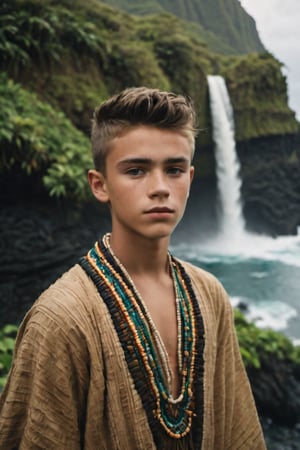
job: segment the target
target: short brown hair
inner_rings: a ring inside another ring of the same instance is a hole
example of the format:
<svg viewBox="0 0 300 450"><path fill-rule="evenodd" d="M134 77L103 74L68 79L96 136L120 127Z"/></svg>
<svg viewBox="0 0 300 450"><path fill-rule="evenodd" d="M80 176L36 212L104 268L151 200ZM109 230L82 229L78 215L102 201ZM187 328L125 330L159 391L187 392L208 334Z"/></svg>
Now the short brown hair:
<svg viewBox="0 0 300 450"><path fill-rule="evenodd" d="M91 135L92 143L92 149L95 168L105 174L105 162L111 140L120 135L130 128L140 125L150 126L177 131L187 137L191 143L192 153L194 150L196 131L196 116L192 101L189 97L172 93L144 87L128 88L117 94L100 104L95 110L92 123L92 131Z"/></svg>

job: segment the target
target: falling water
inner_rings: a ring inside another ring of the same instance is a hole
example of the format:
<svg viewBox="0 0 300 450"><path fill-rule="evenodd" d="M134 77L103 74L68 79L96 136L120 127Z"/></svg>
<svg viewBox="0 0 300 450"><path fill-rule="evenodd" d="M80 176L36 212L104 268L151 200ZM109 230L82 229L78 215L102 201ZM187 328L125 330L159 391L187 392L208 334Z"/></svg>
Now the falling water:
<svg viewBox="0 0 300 450"><path fill-rule="evenodd" d="M247 305L247 318L256 321L257 325L283 331L289 337L300 345L300 304L299 300L300 282L300 228L297 236L283 236L275 238L246 231L242 211L240 190L241 182L239 175L240 168L235 149L234 134L233 114L224 80L220 77L208 77L213 127L213 135L215 143L218 187L222 212L222 232L196 236L194 240L182 240L172 248L173 254L211 272L218 277L225 287L234 305L242 303Z"/></svg>
<svg viewBox="0 0 300 450"><path fill-rule="evenodd" d="M215 146L216 165L217 173L217 183L221 209L222 213L221 218L221 232L224 237L229 236L236 239L244 234L245 226L242 210L241 193L241 180L239 174L240 166L235 147L234 125L233 112L230 100L224 79L220 76L208 76L208 81L210 100L210 104L213 127L213 138Z"/></svg>
<svg viewBox="0 0 300 450"><path fill-rule="evenodd" d="M269 236L256 234L246 231L242 211L240 190L241 182L239 175L240 166L236 154L234 136L233 114L224 80L220 77L210 76L208 78L216 156L218 189L222 208L222 231L217 234L210 233L206 236L202 234L193 241L181 241L171 249L173 254L211 272L218 277L225 287L234 305L242 303L247 305L247 318L256 322L258 326L282 330L289 337L300 345L300 304L299 300L300 280L300 228L298 236L282 236L275 239Z"/></svg>

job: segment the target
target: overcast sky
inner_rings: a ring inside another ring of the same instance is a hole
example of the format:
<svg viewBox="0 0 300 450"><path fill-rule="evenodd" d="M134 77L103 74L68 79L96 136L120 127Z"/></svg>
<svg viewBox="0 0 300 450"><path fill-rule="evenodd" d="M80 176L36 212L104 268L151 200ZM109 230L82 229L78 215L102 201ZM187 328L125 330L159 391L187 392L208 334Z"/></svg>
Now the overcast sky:
<svg viewBox="0 0 300 450"><path fill-rule="evenodd" d="M265 47L270 52L285 65L284 73L286 74L288 81L289 103L290 107L296 112L298 120L300 120L300 0L239 0L246 11L255 19L258 32Z"/></svg>

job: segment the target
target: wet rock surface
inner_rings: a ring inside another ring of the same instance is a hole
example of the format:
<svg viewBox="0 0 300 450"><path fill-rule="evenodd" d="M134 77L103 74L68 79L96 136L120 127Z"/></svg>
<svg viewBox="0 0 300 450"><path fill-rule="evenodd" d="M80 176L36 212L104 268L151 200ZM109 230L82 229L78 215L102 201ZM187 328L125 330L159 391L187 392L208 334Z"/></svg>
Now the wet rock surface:
<svg viewBox="0 0 300 450"><path fill-rule="evenodd" d="M0 210L0 248L1 252L0 265L0 327L8 323L19 323L23 316L40 294L44 290L82 257L98 238L101 231L106 231L109 227L109 219L101 214L96 204L86 205L78 209L73 205L68 205L54 202L46 204L38 204L30 203L6 207Z"/></svg>
<svg viewBox="0 0 300 450"><path fill-rule="evenodd" d="M260 369L248 369L248 374L256 402L257 407L261 415L270 419L276 424L285 425L289 427L293 427L300 423L300 366L289 360L279 360L271 356L268 360L263 360Z"/></svg>
<svg viewBox="0 0 300 450"><path fill-rule="evenodd" d="M293 427L285 427L278 424L274 424L271 420L265 418L261 418L261 422L265 438L266 444L268 450L300 450L300 424Z"/></svg>
<svg viewBox="0 0 300 450"><path fill-rule="evenodd" d="M300 224L300 135L277 136L254 139L245 142L237 143L238 155L241 162L242 194L245 219L249 228L254 231L275 236L280 235L291 235L297 233L297 228Z"/></svg>

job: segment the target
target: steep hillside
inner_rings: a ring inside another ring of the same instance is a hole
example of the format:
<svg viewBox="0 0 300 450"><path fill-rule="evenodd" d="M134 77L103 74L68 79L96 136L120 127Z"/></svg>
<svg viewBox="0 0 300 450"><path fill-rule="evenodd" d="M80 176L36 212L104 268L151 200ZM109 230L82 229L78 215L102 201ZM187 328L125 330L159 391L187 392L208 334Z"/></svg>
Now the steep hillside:
<svg viewBox="0 0 300 450"><path fill-rule="evenodd" d="M259 54L254 53L238 58L228 59L226 63L221 70L226 80L234 110L236 129L236 139L239 141L261 136L285 134L291 134L298 132L298 126L295 117L295 113L288 107L287 86L286 80L281 71L282 64L269 53Z"/></svg>
<svg viewBox="0 0 300 450"><path fill-rule="evenodd" d="M89 132L91 115L96 104L111 94L125 87L135 85L144 85L184 92L192 96L198 108L200 126L204 129L208 126L206 73L213 71L218 57L209 52L200 38L192 38L186 34L182 23L174 16L167 14L160 16L154 16L149 19L136 17L93 0L85 1L77 1L77 9L70 9L68 0L58 2L49 0L41 2L33 0L16 0L14 5L7 3L5 9L2 3L2 33L0 37L0 70L7 72L9 76L29 90L35 91L43 101L48 102L54 107L62 109L75 125L85 132ZM170 30L166 36L165 29Z"/></svg>
<svg viewBox="0 0 300 450"><path fill-rule="evenodd" d="M90 164L88 139L83 139L90 131L92 113L96 105L113 93L125 87L146 85L188 94L193 98L199 118L198 123L200 130L195 158L197 176L193 187L196 207L192 205L192 217L195 210L201 211L201 221L204 222L202 210L210 210L215 223L215 162L211 136L212 127L206 78L208 74L221 74L225 77L234 108L237 143L242 158L243 195L247 220L264 222L263 228L273 233L293 233L300 221L298 196L299 182L299 147L297 138L299 127L294 114L288 107L286 80L281 71L281 64L269 53L255 53L244 56L227 56L210 51L200 35L186 28L186 22L167 12L148 16L135 16L95 0L77 0L75 9L72 0L16 0L0 3L0 72L4 72L0 79L0 200L10 202L9 192L20 202L26 196L31 199L39 188L44 194L81 201L87 195L83 179L86 167ZM198 206L205 196L205 207ZM289 183L278 181L281 177Z"/></svg>
<svg viewBox="0 0 300 450"><path fill-rule="evenodd" d="M238 0L210 0L209 2L204 0L150 0L146 1L126 0L104 0L105 3L126 10L131 13L141 15L159 13L167 11L182 19L196 23L199 26L194 28L207 43L212 50L222 52L226 54L239 54L248 53L256 51L261 52L264 48L257 32L255 22L242 7Z"/></svg>
<svg viewBox="0 0 300 450"><path fill-rule="evenodd" d="M199 142L202 146L211 142L211 131L206 78L207 74L222 73L228 82L234 103L239 141L261 135L289 133L297 129L295 118L287 106L286 82L281 72L279 63L269 54L244 57L227 57L211 52L200 37L187 33L183 21L168 13L143 17L134 16L106 5L96 0L77 0L75 9L70 9L71 1L43 0L15 0L15 3L1 3L0 69L28 89L36 92L42 100L63 111L79 129L89 134L91 114L96 104L111 94L125 87L135 85L147 85L189 94L194 99L199 117L199 128L206 131L200 133ZM256 121L258 109L265 116L264 121Z"/></svg>

